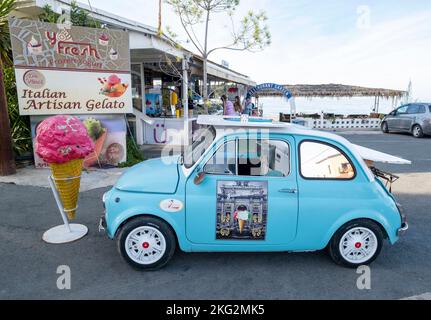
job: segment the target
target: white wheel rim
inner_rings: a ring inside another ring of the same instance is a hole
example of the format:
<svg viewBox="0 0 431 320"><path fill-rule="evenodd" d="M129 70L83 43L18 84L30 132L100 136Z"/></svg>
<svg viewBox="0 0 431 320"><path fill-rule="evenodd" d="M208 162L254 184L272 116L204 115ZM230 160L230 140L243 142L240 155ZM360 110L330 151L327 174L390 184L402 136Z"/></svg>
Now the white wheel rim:
<svg viewBox="0 0 431 320"><path fill-rule="evenodd" d="M415 136L419 136L421 131L421 129L420 128L416 126L414 129L414 132Z"/></svg>
<svg viewBox="0 0 431 320"><path fill-rule="evenodd" d="M344 259L350 263L359 264L364 263L371 259L377 251L378 245L378 241L376 235L369 229L362 227L358 227L349 230L342 236L340 241L339 248L340 252Z"/></svg>
<svg viewBox="0 0 431 320"><path fill-rule="evenodd" d="M166 242L165 238L161 232L157 228L146 226L142 226L144 227L139 227L130 232L127 237L125 243L125 249L128 256L135 262L143 265L147 265L155 263L162 258L166 250Z"/></svg>

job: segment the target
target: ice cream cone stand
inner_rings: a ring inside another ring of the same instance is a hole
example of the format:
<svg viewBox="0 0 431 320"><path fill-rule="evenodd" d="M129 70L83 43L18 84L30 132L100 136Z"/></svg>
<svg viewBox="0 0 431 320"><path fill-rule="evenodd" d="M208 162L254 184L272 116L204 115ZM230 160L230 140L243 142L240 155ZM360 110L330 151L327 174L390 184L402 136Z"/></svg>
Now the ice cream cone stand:
<svg viewBox="0 0 431 320"><path fill-rule="evenodd" d="M49 168L48 182L63 223L46 231L42 237L45 242L55 244L72 242L84 237L88 232L88 228L82 224L72 223L77 217L79 192L83 168L94 166L103 167L114 167L126 160L126 114L133 113L131 82L131 70L129 40L129 33L121 30L97 29L73 26L66 24L52 24L33 20L10 18L9 24L16 77L20 115L30 116L36 168Z"/></svg>

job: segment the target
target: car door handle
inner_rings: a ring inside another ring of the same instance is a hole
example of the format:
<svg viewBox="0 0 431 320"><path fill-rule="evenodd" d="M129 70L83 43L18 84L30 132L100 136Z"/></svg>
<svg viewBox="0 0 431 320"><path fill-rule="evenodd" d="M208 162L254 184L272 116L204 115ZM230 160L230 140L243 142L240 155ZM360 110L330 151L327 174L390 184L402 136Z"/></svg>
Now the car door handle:
<svg viewBox="0 0 431 320"><path fill-rule="evenodd" d="M298 190L294 188L288 188L286 189L280 189L279 192L282 193L296 194Z"/></svg>

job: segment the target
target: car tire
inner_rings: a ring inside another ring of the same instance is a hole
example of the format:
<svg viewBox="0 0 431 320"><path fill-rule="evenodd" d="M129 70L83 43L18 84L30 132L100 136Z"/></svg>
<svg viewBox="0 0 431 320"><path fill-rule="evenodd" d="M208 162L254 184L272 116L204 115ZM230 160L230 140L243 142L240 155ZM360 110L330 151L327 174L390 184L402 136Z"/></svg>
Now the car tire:
<svg viewBox="0 0 431 320"><path fill-rule="evenodd" d="M328 247L329 255L336 264L351 268L356 268L362 265L367 265L373 262L379 255L383 244L384 234L380 226L376 223L370 220L362 219L358 219L350 222L341 227L334 235L331 240Z"/></svg>
<svg viewBox="0 0 431 320"><path fill-rule="evenodd" d="M381 125L381 129L383 133L389 133L389 129L388 124L387 122L383 122Z"/></svg>
<svg viewBox="0 0 431 320"><path fill-rule="evenodd" d="M159 219L152 217L147 217L143 216L131 220L124 225L119 232L117 238L117 247L123 259L135 269L143 271L153 271L158 270L165 266L171 259L174 254L176 247L176 238L174 233L170 226L165 222Z"/></svg>
<svg viewBox="0 0 431 320"><path fill-rule="evenodd" d="M419 125L414 125L412 129L412 133L415 138L422 138L424 137L424 133L422 127Z"/></svg>

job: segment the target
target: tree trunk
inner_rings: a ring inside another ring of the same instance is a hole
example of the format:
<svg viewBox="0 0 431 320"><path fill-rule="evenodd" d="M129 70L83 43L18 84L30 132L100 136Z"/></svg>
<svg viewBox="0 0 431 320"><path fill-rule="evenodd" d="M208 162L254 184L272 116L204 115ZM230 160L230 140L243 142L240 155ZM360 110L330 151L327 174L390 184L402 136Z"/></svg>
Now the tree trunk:
<svg viewBox="0 0 431 320"><path fill-rule="evenodd" d="M11 175L16 173L16 169L15 164L13 153L11 136L10 127L10 123L8 114L6 93L5 91L3 74L4 74L2 62L0 58L0 176L4 176Z"/></svg>
<svg viewBox="0 0 431 320"><path fill-rule="evenodd" d="M205 106L205 110L208 114L208 108L206 102L207 104L208 98L208 78L207 69L208 59L209 58L205 57L203 59L203 88L202 92L204 100Z"/></svg>
<svg viewBox="0 0 431 320"><path fill-rule="evenodd" d="M158 34L161 35L162 33L162 0L159 0L159 6L158 23Z"/></svg>

